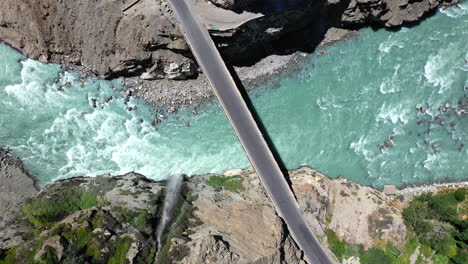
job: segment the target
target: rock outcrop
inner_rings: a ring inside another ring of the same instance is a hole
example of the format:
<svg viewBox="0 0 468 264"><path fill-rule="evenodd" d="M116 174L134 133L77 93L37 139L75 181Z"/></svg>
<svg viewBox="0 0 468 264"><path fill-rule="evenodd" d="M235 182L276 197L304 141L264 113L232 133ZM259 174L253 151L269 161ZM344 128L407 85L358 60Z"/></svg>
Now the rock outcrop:
<svg viewBox="0 0 468 264"><path fill-rule="evenodd" d="M259 180L252 170L243 170L233 173L227 172L225 177L232 177L243 187L234 189L210 184L210 176L197 176L188 180L187 185L196 196L191 204L197 209L192 212L198 223L187 231L187 235L173 240L171 250L178 251L182 248L186 248L189 254L177 263L200 263L207 259L215 263L303 263L302 254L288 233L286 228L272 206ZM371 247L383 241L402 243L406 236L406 228L403 222L400 209L394 205L382 192L368 187L364 187L344 179L330 179L307 166L290 172L290 178L294 192L311 227L325 246L327 241L326 230L332 230L342 239L350 243L362 244L366 247Z"/></svg>
<svg viewBox="0 0 468 264"><path fill-rule="evenodd" d="M56 182L40 192L36 197L28 199L21 206L22 215L16 215L15 226L7 225L0 229L0 233L22 231L20 239L3 237L0 246L0 256L7 254L14 256L17 262L53 260L58 262L83 261L90 263L106 263L115 257L127 263L149 263L154 259L161 263L305 263L302 253L290 236L286 227L275 211L258 178L252 170L235 170L220 176L212 175L195 176L185 181L181 201L177 206L176 213L163 234L159 244L155 233L160 222L165 192L164 182L153 182L141 175L132 173L114 177L105 175L92 178L80 177ZM402 242L407 232L401 218L401 210L395 206L379 191L341 179L332 180L312 169L304 167L290 172L293 189L309 223L323 244L327 242L326 230L333 230L338 237L350 243L362 244L370 248L381 241Z"/></svg>
<svg viewBox="0 0 468 264"><path fill-rule="evenodd" d="M160 209L164 195L164 184L152 181L139 174L130 173L123 176L113 177L105 175L94 178L75 178L58 182L41 191L36 197L28 199L21 206L21 214L9 224L0 228L2 239L0 246L0 255L15 260L9 263L151 263L155 256L157 246L153 227L158 222ZM20 230L21 239L14 237L9 239L2 234L16 232Z"/></svg>
<svg viewBox="0 0 468 264"><path fill-rule="evenodd" d="M424 15L428 15L438 7L453 5L461 0L422 0L418 1L398 0L322 0L318 1L305 1L294 7L271 13L255 20L250 21L236 29L229 32L211 32L226 59L233 65L251 65L267 55L274 54L288 54L294 51L312 52L319 44L329 44L345 38L350 33L354 33L357 29L367 26L392 28L419 21ZM231 8L236 9L235 3Z"/></svg>
<svg viewBox="0 0 468 264"><path fill-rule="evenodd" d="M198 77L198 67L183 37L173 14L165 0L141 0L134 4L135 0L86 0L82 1L54 0L5 0L0 3L0 39L20 50L31 58L56 63L81 65L98 75L107 78L122 76L140 76L144 79L184 79ZM272 12L232 30L224 32L211 32L226 60L232 65L251 65L267 55L276 54L289 54L297 50L312 51L319 43L328 42L325 37L333 39L344 37L341 30L354 30L364 26L393 27L418 20L439 6L454 4L461 0L422 0L418 1L400 0L322 0L318 1L304 1L300 4L280 11ZM216 1L214 3L226 8L242 11L250 9L250 4L255 5L257 1L236 1Z"/></svg>
<svg viewBox="0 0 468 264"><path fill-rule="evenodd" d="M182 79L193 77L196 72L196 65L191 57L186 44L177 26L171 11L165 1L142 0L131 8L124 10L133 0L66 1L46 0L1 1L0 6L0 38L21 51L31 58L65 64L70 63L80 65L102 77L131 76L145 74L145 78L157 78L166 77L172 79Z"/></svg>
<svg viewBox="0 0 468 264"><path fill-rule="evenodd" d="M220 264L243 263L306 263L301 252L289 234L286 226L277 214L253 169L228 171L223 175L201 175L186 179L181 190L181 198L174 208L174 214L160 237L156 233L161 222L166 189L164 182L156 182L134 173L113 177L105 175L94 178L79 177L56 182L40 192L36 197L28 199L21 206L22 215L16 215L15 225L0 226L0 262L6 258L14 259L17 263L51 261L46 263L155 263L216 263ZM359 258L375 254L401 256L407 260L419 254L414 242L408 242L415 232L408 230L403 219L403 211L413 199L406 194L399 197L387 197L383 192L351 182L343 178L331 179L308 167L303 167L289 172L292 188L308 223L332 259L338 262L334 255L344 263L359 263ZM3 236L7 230L17 236ZM423 259L430 259L427 253Z"/></svg>

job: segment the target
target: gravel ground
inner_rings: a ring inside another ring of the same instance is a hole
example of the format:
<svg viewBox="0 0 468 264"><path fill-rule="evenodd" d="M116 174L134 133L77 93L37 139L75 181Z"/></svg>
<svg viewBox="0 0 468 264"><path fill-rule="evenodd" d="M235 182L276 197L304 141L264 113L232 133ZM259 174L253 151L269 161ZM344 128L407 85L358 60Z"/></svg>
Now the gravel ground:
<svg viewBox="0 0 468 264"><path fill-rule="evenodd" d="M130 89L135 97L141 98L150 104L164 108L169 112L173 112L183 105L198 107L211 101L213 97L213 94L209 82L204 74L200 73L197 79L187 80L161 80L145 81L137 77L124 79L125 86ZM249 67L234 67L245 89L249 91L263 84L274 76L281 74L282 75L288 74L288 72L294 72L300 69L300 61L306 60L307 54L298 52L291 55L272 55L263 59L254 65Z"/></svg>

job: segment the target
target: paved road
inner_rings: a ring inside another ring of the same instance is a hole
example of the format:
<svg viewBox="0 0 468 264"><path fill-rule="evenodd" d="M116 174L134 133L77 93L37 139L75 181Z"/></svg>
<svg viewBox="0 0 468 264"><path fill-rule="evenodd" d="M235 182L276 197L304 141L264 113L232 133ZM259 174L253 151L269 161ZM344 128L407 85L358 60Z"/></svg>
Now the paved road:
<svg viewBox="0 0 468 264"><path fill-rule="evenodd" d="M197 60L202 67L237 136L264 186L278 213L285 221L295 241L304 252L307 262L315 264L327 264L332 263L329 259L307 224L299 208L294 196L269 148L239 91L236 86L208 32L191 11L192 6L189 0L169 0L181 24L188 42Z"/></svg>

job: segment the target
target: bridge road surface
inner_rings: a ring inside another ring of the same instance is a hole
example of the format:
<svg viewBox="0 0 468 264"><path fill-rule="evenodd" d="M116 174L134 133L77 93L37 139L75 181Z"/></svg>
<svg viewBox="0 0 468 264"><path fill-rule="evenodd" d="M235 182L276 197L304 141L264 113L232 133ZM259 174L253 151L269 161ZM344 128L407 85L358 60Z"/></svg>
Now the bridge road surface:
<svg viewBox="0 0 468 264"><path fill-rule="evenodd" d="M304 252L306 260L311 264L328 264L332 263L307 224L300 210L296 200L277 163L259 129L253 117L234 82L206 28L202 25L192 12L190 0L169 0L182 26L188 44L211 84L216 95L239 140L265 188L278 213L285 221L292 236L297 244Z"/></svg>

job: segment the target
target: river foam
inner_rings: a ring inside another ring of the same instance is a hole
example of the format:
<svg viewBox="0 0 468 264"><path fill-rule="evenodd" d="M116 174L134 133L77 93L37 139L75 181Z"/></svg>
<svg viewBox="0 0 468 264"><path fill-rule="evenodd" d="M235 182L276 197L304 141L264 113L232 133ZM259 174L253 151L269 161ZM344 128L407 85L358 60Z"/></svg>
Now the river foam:
<svg viewBox="0 0 468 264"><path fill-rule="evenodd" d="M448 179L466 179L468 175L467 159L468 123L466 116L461 114L461 102L467 98L468 74L468 16L463 5L440 12L413 28L403 28L396 32L364 29L359 36L327 48L327 54L322 56L311 55L299 72L286 76L277 76L272 82L252 92L252 101L284 164L291 169L303 165L309 165L332 177L342 176L366 185L380 186L384 184L400 185ZM125 93L119 80L110 82L92 78L83 80L75 73L62 71L57 65L46 65L25 58L9 48L0 45L0 80L0 144L11 148L43 185L62 178L85 175L92 176L104 173L121 174L134 170L158 181L179 174L220 173L228 169L248 167L249 163L220 107L214 103L198 109L199 115L192 115L190 109L182 109L154 128L151 123L156 114L155 108L135 99L125 100Z"/></svg>

